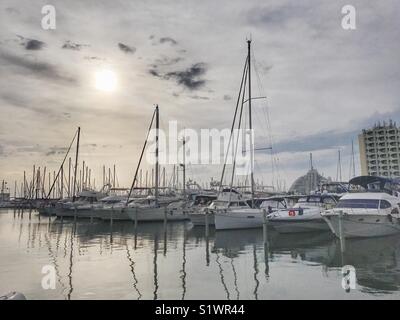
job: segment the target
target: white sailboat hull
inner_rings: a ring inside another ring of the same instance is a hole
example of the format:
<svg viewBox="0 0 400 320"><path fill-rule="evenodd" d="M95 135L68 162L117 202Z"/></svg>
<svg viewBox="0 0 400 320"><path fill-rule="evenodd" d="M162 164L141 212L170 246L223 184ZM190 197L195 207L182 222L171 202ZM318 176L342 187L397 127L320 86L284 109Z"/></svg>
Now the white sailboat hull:
<svg viewBox="0 0 400 320"><path fill-rule="evenodd" d="M182 212L182 210L168 210L164 207L151 207L147 208L140 207L136 208L127 208L122 211L127 214L131 220L141 222L147 222L164 221L165 218L168 221L183 221L189 219L187 215Z"/></svg>
<svg viewBox="0 0 400 320"><path fill-rule="evenodd" d="M245 210L236 212L229 212L229 211L225 213L221 212L215 212L215 229L218 230L246 229L255 228L263 228L263 212L258 210L249 209Z"/></svg>

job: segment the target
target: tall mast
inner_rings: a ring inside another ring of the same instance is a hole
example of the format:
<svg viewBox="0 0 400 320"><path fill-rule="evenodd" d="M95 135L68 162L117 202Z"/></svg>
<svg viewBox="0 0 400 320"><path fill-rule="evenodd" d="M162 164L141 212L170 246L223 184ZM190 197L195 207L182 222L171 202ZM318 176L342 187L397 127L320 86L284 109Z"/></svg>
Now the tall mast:
<svg viewBox="0 0 400 320"><path fill-rule="evenodd" d="M159 181L159 109L157 104L156 107L156 147L155 154L156 158L155 173L155 201L156 205L158 205Z"/></svg>
<svg viewBox="0 0 400 320"><path fill-rule="evenodd" d="M114 163L113 168L113 188L116 188L116 166Z"/></svg>
<svg viewBox="0 0 400 320"><path fill-rule="evenodd" d="M73 203L75 200L76 182L77 174L78 160L79 150L80 132L80 127L78 127L77 144L76 153L75 164L74 173L73 190Z"/></svg>
<svg viewBox="0 0 400 320"><path fill-rule="evenodd" d="M185 139L185 135L183 138L183 166L182 164L183 170L183 195L185 198L186 190L186 165L185 158L186 154L185 149L186 140Z"/></svg>
<svg viewBox="0 0 400 320"><path fill-rule="evenodd" d="M251 170L250 174L251 182L251 193L252 207L254 207L254 178L253 173L254 169L253 158L253 142L252 127L251 96L251 40L247 40L248 48L248 90L249 112L249 119L250 141L250 158L251 166L250 170Z"/></svg>

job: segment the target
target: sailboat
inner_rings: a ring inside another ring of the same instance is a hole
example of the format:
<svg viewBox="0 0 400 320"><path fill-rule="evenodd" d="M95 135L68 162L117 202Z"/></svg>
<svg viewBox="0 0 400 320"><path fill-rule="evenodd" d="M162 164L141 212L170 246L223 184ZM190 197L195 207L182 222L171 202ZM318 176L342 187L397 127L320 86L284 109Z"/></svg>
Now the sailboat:
<svg viewBox="0 0 400 320"><path fill-rule="evenodd" d="M231 229L235 229L258 228L263 226L265 210L260 208L256 208L254 204L254 192L255 186L253 174L254 169L253 158L253 154L254 148L252 139L254 138L250 135L251 139L250 144L251 148L250 153L250 158L251 166L250 171L251 193L251 205L239 206L234 206L228 201L226 207L214 209L210 211L214 214L215 226L216 230ZM248 101L249 126L249 130L252 131L251 100L252 102L251 91L251 40L247 40L248 53L243 73L241 85L234 118L232 123L231 136L234 128L237 113L240 100L241 100L241 106L239 118L239 130L240 128L241 118L243 110L243 105ZM233 179L235 171L236 157L236 151L233 166L230 190L233 190ZM245 90L246 82L248 82L248 97L247 101L244 100L245 96ZM226 162L222 174L220 186L222 186L222 181L225 169ZM227 151L229 153L229 146Z"/></svg>
<svg viewBox="0 0 400 320"><path fill-rule="evenodd" d="M164 201L160 204L159 197L159 108L157 104L156 106L151 121L145 142L140 156L139 161L128 197L127 196L126 205L121 209L120 214L125 215L125 214L131 219L135 221L165 221L163 220L178 221L187 220L188 216L184 214L181 205L180 198L172 199L168 202ZM153 124L155 118L156 132L156 141L155 156L156 160L155 167L155 179L154 196L150 196L146 198L134 201L130 201L131 196L137 182L137 178L140 166L147 143L150 131Z"/></svg>

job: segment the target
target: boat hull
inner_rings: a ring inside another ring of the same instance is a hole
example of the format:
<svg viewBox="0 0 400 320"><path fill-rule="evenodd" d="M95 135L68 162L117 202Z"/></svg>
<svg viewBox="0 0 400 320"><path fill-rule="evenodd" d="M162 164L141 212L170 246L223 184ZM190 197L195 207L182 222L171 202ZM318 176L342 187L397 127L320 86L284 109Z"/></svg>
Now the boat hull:
<svg viewBox="0 0 400 320"><path fill-rule="evenodd" d="M269 220L268 225L273 227L277 232L282 233L299 233L314 232L329 231L330 229L328 225L323 218L318 219L306 220L287 220L283 219L279 220Z"/></svg>
<svg viewBox="0 0 400 320"><path fill-rule="evenodd" d="M246 229L261 228L263 227L263 214L245 213L238 214L226 213L215 213L215 229L218 230Z"/></svg>
<svg viewBox="0 0 400 320"><path fill-rule="evenodd" d="M342 231L342 235L347 238L379 237L392 235L400 233L400 220L396 218L389 219L388 216L380 215L366 215L358 214L356 215L343 215L341 219ZM334 235L340 238L340 226L339 215L325 215L324 218Z"/></svg>
<svg viewBox="0 0 400 320"><path fill-rule="evenodd" d="M205 226L206 224L206 215L203 213L192 213L188 215L191 221L194 226ZM211 225L215 225L215 218L214 214L210 213L209 215L208 213L208 224Z"/></svg>
<svg viewBox="0 0 400 320"><path fill-rule="evenodd" d="M154 208L144 208L138 207L140 208L127 208L122 211L127 214L131 220L141 222L154 222L167 220L168 221L183 221L189 219L187 215L180 210L168 210L164 207Z"/></svg>

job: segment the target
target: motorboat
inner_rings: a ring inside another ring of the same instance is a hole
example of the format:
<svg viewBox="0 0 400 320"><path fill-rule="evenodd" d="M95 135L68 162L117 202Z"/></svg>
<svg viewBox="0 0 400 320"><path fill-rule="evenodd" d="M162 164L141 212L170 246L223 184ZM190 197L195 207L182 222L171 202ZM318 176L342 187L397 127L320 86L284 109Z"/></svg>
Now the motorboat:
<svg viewBox="0 0 400 320"><path fill-rule="evenodd" d="M291 208L275 211L267 216L268 224L274 228L277 231L281 233L293 233L319 231L329 231L329 227L324 220L321 214L324 210L334 207L337 203L337 198L331 195L325 195L310 195L299 198L297 203Z"/></svg>
<svg viewBox="0 0 400 320"><path fill-rule="evenodd" d="M323 212L322 215L333 233L338 237L342 235L346 237L374 237L392 235L400 232L399 198L385 193L353 193L343 196L340 200L336 208Z"/></svg>
<svg viewBox="0 0 400 320"><path fill-rule="evenodd" d="M343 196L340 200L336 208L323 212L322 215L333 233L338 237L375 237L392 235L400 232L400 212L398 192L398 183L390 179L379 177L362 176L351 179L350 183L357 185L363 188L364 192L349 193Z"/></svg>

